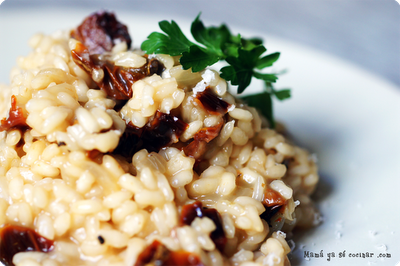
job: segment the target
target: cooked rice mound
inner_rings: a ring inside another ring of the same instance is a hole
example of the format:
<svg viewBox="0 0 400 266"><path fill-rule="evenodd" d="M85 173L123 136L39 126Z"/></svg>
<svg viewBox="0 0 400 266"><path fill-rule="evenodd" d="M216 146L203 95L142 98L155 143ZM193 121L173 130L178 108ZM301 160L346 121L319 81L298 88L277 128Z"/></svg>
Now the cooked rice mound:
<svg viewBox="0 0 400 266"><path fill-rule="evenodd" d="M228 91L227 84L216 71L209 69L196 73L182 69L177 58L166 55L146 55L141 51L130 48L128 41L120 39L94 59L93 54L75 29L74 34L67 30L48 35L37 34L28 41L33 51L27 56L18 58L18 66L11 71L11 86L0 86L0 130L0 260L17 265L127 265L243 265L291 265L286 255L291 251L285 236L296 227L307 228L319 222L318 215L310 198L319 179L314 156L291 142L283 133L268 127L268 123L255 109L236 99ZM121 82L113 79L127 69L135 70L140 78L126 83L127 92L120 88ZM11 249L12 243L22 243L27 234L34 249ZM35 235L41 244L32 243Z"/></svg>

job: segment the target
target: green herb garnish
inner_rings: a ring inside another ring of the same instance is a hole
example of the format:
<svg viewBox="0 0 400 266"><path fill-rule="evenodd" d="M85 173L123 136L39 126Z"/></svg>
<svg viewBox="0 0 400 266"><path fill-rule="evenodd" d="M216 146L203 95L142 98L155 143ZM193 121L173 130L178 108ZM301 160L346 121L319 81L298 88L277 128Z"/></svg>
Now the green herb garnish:
<svg viewBox="0 0 400 266"><path fill-rule="evenodd" d="M147 53L168 54L172 56L180 56L180 63L184 69L190 69L194 72L200 71L220 61L226 61L228 65L220 69L221 77L228 81L233 85L238 85L237 92L239 95L248 87L251 82L252 78L260 79L264 81L266 85L264 92L254 95L243 97L250 105L260 109L269 121L272 128L275 125L272 113L272 101L271 96L275 95L278 99L282 100L290 97L290 90L285 90L277 91L273 89L272 85L278 78L276 73L263 73L259 71L271 66L279 59L280 52L264 55L267 50L262 44L262 40L257 38L245 39L239 34L233 36L226 25L205 27L200 19L200 13L192 23L191 28L191 34L197 43L190 41L183 33L175 21L163 21L159 22L160 29L165 33L155 32L151 33L148 37L141 45L141 49Z"/></svg>
<svg viewBox="0 0 400 266"><path fill-rule="evenodd" d="M271 128L275 128L275 121L273 115L273 103L272 96L275 96L277 99L282 101L291 97L290 89L275 90L270 82L265 82L266 86L264 92L243 97L242 99L248 103L251 106L258 108L265 117L266 117L270 124Z"/></svg>

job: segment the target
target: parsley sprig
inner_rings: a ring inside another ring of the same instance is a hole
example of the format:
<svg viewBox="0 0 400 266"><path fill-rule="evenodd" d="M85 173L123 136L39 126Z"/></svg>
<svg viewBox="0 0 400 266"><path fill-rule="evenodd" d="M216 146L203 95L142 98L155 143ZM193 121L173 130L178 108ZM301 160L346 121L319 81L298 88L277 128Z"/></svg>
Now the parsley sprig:
<svg viewBox="0 0 400 266"><path fill-rule="evenodd" d="M191 24L191 33L194 39L197 43L190 41L183 33L175 21L163 21L159 22L160 29L165 33L155 32L151 33L141 46L142 50L149 54L153 53L164 54L168 54L172 56L180 56L180 63L184 69L190 69L194 72L197 72L220 61L225 61L229 64L220 69L220 76L231 83L233 85L237 85L237 93L240 94L250 85L252 78L261 79L266 84L264 92L257 94L244 97L242 98L253 106L260 109L269 121L272 128L275 125L272 113L272 101L271 96L275 95L277 99L282 100L290 97L290 92L288 89L279 91L275 90L272 85L278 78L276 73L264 73L260 71L271 66L279 59L280 53L278 52L265 55L266 49L263 44L261 39L257 38L245 39L239 34L234 36L225 24L218 27L211 26L206 28L201 20L200 21L200 13Z"/></svg>

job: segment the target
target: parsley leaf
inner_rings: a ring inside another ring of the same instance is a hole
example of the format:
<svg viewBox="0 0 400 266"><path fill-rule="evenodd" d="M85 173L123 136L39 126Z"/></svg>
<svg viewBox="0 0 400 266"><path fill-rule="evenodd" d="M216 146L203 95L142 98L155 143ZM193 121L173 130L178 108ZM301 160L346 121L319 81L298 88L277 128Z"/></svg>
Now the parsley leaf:
<svg viewBox="0 0 400 266"><path fill-rule="evenodd" d="M280 90L275 90L272 85L278 78L278 74L274 73L264 73L260 71L271 66L281 57L279 52L264 55L267 50L264 46L262 40L258 38L244 38L239 34L233 35L225 24L218 27L211 26L206 28L200 19L200 13L191 24L191 33L194 39L197 43L190 41L183 33L175 21L161 21L159 24L160 28L164 33L155 32L151 33L141 45L141 49L147 53L155 53L168 54L172 56L181 56L179 59L183 69L190 69L194 72L200 71L220 61L225 61L229 64L220 69L220 76L233 85L237 85L237 91L240 95L250 84L253 78L264 80L265 86L264 92L256 94L242 97L250 105L258 108L270 123L271 127L276 126L273 118L272 95L281 101L290 97L290 90L286 89Z"/></svg>
<svg viewBox="0 0 400 266"><path fill-rule="evenodd" d="M225 59L230 65L221 69L221 77L228 81L231 81L231 85L238 85L238 94L242 93L248 86L251 82L253 75L253 70L257 62L260 55L266 51L265 46L256 46L249 50L240 48L238 51L238 57L230 56Z"/></svg>
<svg viewBox="0 0 400 266"><path fill-rule="evenodd" d="M261 79L267 82L277 82L275 81L279 78L274 74L266 74L255 72L253 72L253 76L257 78L257 79Z"/></svg>
<svg viewBox="0 0 400 266"><path fill-rule="evenodd" d="M277 52L275 53L274 53L267 55L264 57L258 60L257 65L256 63L256 68L259 69L263 69L263 68L272 66L279 58L280 54L281 53Z"/></svg>
<svg viewBox="0 0 400 266"><path fill-rule="evenodd" d="M149 54L153 53L164 54L168 54L172 56L180 55L184 52L188 50L193 43L187 39L175 21L171 21L171 23L167 21L162 21L158 23L160 27L167 35L161 33L155 32L151 33L145 41L141 45L141 49Z"/></svg>
<svg viewBox="0 0 400 266"><path fill-rule="evenodd" d="M180 61L183 67L183 69L187 69L192 68L192 72L197 72L202 70L208 66L213 64L219 61L219 58L214 55L210 53L208 53L203 49L198 46L194 45L190 46L190 47L188 51L183 52Z"/></svg>
<svg viewBox="0 0 400 266"><path fill-rule="evenodd" d="M232 59L227 62L231 64L231 66L227 66L222 68L221 70L221 74L220 76L224 79L231 82L232 85L238 85L238 94L242 93L245 89L251 82L252 75L252 71L248 69L241 67L243 66L239 63Z"/></svg>
<svg viewBox="0 0 400 266"><path fill-rule="evenodd" d="M279 53L275 53L264 56L262 56L266 51L261 39L257 38L244 39L240 34L236 35L232 34L226 25L205 27L200 18L200 13L191 24L191 33L197 44L188 40L175 21L162 21L159 23L160 29L166 34L155 32L151 33L145 41L141 44L141 49L147 53L160 53L169 54L173 56L181 55L180 62L184 69L190 69L194 72L200 71L207 67L212 65L219 61L224 60L230 65L221 69L221 76L234 85L238 85L238 94L242 93L250 84L253 77L259 79L270 82L275 82L277 78L277 74L266 74L254 71L256 69L261 70L272 65L279 57Z"/></svg>
<svg viewBox="0 0 400 266"><path fill-rule="evenodd" d="M208 52L217 56L221 59L225 57L223 50L223 45L229 41L231 34L226 26L222 24L219 28L213 27L206 28L199 19L200 13L193 22L191 26L191 32L193 36L196 41L202 44L209 49Z"/></svg>
<svg viewBox="0 0 400 266"><path fill-rule="evenodd" d="M290 89L282 89L284 90L275 91L273 92L276 97L280 100L282 101L283 100L287 99L291 97L291 93Z"/></svg>

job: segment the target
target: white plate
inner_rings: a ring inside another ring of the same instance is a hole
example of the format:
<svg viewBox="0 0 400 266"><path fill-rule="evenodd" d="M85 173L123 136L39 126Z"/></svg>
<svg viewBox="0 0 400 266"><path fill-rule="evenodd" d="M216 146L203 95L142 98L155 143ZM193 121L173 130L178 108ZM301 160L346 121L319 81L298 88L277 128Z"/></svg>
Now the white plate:
<svg viewBox="0 0 400 266"><path fill-rule="evenodd" d="M263 36L270 52L278 51L282 53L275 70L287 69L288 73L281 76L277 84L277 88L292 87L292 98L284 103L276 103L275 110L276 116L285 124L298 143L308 148L318 155L321 180L316 196L317 203L325 222L313 229L297 233L295 251L290 255L293 265L397 265L400 260L400 207L399 203L400 179L400 89L369 73L328 55L270 36L245 29L230 28L234 32L240 32L247 36ZM29 51L27 41L31 35L37 32L50 33L58 29L72 28L80 23L85 16L94 10L73 10L65 9L61 11L37 10L6 12L0 8L0 82L8 83L8 74L18 55L26 55ZM152 15L118 12L117 17L128 25L136 47L139 45L151 31L158 30L158 21L170 17L156 17ZM305 258L305 253L320 253L322 249L323 258ZM187 30L189 26L188 21L177 18L175 20ZM367 253L374 255L368 258L351 257L351 254L361 256ZM376 258L380 254L390 254L392 258ZM331 251L335 253L335 257L328 261L328 255ZM345 251L345 258L339 258L339 253Z"/></svg>

